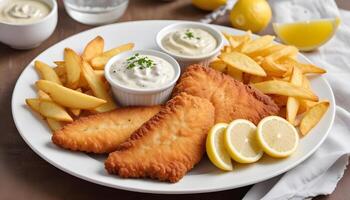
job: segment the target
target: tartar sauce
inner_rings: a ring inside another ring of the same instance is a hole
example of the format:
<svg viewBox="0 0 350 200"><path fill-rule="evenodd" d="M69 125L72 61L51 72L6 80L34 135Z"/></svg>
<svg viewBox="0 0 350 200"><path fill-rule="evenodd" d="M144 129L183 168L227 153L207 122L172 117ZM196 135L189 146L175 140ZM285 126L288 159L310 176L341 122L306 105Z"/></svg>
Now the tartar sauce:
<svg viewBox="0 0 350 200"><path fill-rule="evenodd" d="M5 0L0 2L0 21L6 22L8 23L23 24L27 24L35 22L43 18L49 14L51 10L51 8L46 4L40 1L32 0Z"/></svg>
<svg viewBox="0 0 350 200"><path fill-rule="evenodd" d="M215 38L211 34L206 31L201 29L191 28L183 29L168 33L162 40L162 44L165 49L176 55L194 56L198 56L209 53L214 50L217 46L217 42Z"/></svg>
<svg viewBox="0 0 350 200"><path fill-rule="evenodd" d="M111 78L121 85L129 88L138 89L150 89L160 87L170 82L174 79L175 75L175 70L171 64L165 60L161 58L155 56L147 55L141 55L137 53L132 56L122 60L117 61L110 67Z"/></svg>

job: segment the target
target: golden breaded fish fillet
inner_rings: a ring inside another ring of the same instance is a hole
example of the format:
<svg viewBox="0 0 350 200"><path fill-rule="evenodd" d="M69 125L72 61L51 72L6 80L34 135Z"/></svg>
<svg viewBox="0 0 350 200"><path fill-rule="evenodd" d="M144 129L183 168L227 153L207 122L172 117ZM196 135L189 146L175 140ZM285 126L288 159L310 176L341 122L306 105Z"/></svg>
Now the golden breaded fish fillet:
<svg viewBox="0 0 350 200"><path fill-rule="evenodd" d="M208 100L182 93L172 99L152 118L139 129L125 142L120 145L117 151L109 154L108 158L105 162L105 167L109 173L116 174L122 177L144 178L147 177L164 181L177 182L191 169L200 161L205 151L205 142L207 133L214 123L214 108Z"/></svg>
<svg viewBox="0 0 350 200"><path fill-rule="evenodd" d="M139 107L119 108L113 111L79 118L79 119L63 127L62 129L55 132L52 137L52 142L63 148L78 151L97 153L108 153L114 151L118 145L128 139L131 134L157 113L159 112L161 106L154 106L150 107Z"/></svg>
<svg viewBox="0 0 350 200"><path fill-rule="evenodd" d="M228 123L235 119L239 119L241 118L249 120L256 124L263 118L270 115L277 115L279 108L270 97L255 89L236 80L225 74L210 68L197 65L193 65L188 67L182 75L174 90L173 95L174 96L182 92L185 92L192 95L208 99L215 106L215 122L217 123L221 122Z"/></svg>

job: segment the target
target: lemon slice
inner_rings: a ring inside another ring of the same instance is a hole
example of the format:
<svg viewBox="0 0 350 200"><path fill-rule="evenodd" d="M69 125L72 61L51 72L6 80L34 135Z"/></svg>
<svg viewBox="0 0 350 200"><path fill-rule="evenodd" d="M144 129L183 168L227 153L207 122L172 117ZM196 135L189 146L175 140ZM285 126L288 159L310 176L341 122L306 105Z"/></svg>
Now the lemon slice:
<svg viewBox="0 0 350 200"><path fill-rule="evenodd" d="M230 156L226 150L225 148L224 141L224 136L227 125L227 124L223 123L219 123L214 126L213 126L209 132L206 142L206 148L208 156L212 163L219 168L223 170L229 171L232 170L232 165Z"/></svg>
<svg viewBox="0 0 350 200"><path fill-rule="evenodd" d="M294 153L298 145L299 140L299 136L296 128L283 118L276 116L269 116L260 121L257 127L257 137L264 151L270 156L279 158L286 157Z"/></svg>
<svg viewBox="0 0 350 200"><path fill-rule="evenodd" d="M317 48L325 43L332 38L340 22L339 18L332 19L326 19L306 21L302 22L290 23L274 23L273 27L276 34L285 44L292 45L296 46L299 49L303 51L308 51L313 50Z"/></svg>
<svg viewBox="0 0 350 200"><path fill-rule="evenodd" d="M227 128L225 134L225 145L227 150L231 156L236 162L243 163L251 163L255 162L261 158L263 154L263 151L259 144L257 140L256 131L256 126L251 122L247 120L242 119L238 119L230 123Z"/></svg>

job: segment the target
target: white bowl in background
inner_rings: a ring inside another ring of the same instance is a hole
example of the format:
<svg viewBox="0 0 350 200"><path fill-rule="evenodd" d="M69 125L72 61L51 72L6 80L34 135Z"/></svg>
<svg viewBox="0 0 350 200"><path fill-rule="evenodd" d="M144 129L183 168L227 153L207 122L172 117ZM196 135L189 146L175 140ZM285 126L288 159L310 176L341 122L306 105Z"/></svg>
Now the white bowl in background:
<svg viewBox="0 0 350 200"><path fill-rule="evenodd" d="M158 51L152 50L134 50L132 51L128 51L117 55L109 60L105 67L105 76L107 80L111 86L112 92L118 103L123 106L146 106L164 104L170 97L173 89L176 83L179 78L181 71L180 67L178 63L175 59L168 55L164 53ZM116 81L111 77L111 66L118 60L126 58L137 53L147 55L155 56L161 58L165 60L171 64L175 71L175 75L173 79L168 83L163 85L158 88L146 89L140 89L132 88L122 85Z"/></svg>
<svg viewBox="0 0 350 200"><path fill-rule="evenodd" d="M63 0L64 6L69 16L78 22L83 24L92 25L99 25L113 23L117 21L125 12L128 6L129 0L97 0L93 1L71 0Z"/></svg>
<svg viewBox="0 0 350 200"><path fill-rule="evenodd" d="M0 42L10 46L15 49L31 49L36 47L40 45L44 41L49 38L54 31L56 27L58 18L57 4L56 0L39 0L45 3L52 9L48 15L41 19L32 23L26 24L21 24L9 23L0 21Z"/></svg>
<svg viewBox="0 0 350 200"><path fill-rule="evenodd" d="M181 23L177 23L169 25L165 27L160 31L158 33L156 37L156 42L159 48L163 51L175 58L180 64L182 69L183 69L189 65L194 64L201 64L204 66L208 66L210 61L218 55L222 47L224 42L223 37L220 31L219 31L215 28L209 25L203 23L197 22L179 22ZM182 29L186 29L187 28L196 28L201 29L208 32L210 34L216 39L217 43L217 45L215 49L214 49L210 52L209 53L198 56L194 56L182 55L175 54L165 48L162 43L163 38L171 32Z"/></svg>

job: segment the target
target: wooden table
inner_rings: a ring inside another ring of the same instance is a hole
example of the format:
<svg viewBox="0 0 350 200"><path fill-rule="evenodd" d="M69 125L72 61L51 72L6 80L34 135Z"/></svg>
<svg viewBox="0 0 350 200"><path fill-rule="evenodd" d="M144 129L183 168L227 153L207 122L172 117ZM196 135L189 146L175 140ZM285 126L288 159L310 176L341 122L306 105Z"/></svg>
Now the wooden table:
<svg viewBox="0 0 350 200"><path fill-rule="evenodd" d="M72 20L65 12L61 1L59 0L59 23L53 35L39 47L33 50L23 51L14 50L0 43L0 159L0 199L98 199L102 198L107 199L115 198L124 200L135 199L241 199L250 187L246 187L220 192L204 194L188 195L157 195L137 193L124 191L101 186L79 179L63 172L44 161L29 148L22 139L18 133L13 121L11 113L11 95L17 79L24 68L34 57L52 45L67 37L93 27L80 24ZM149 19L177 19L198 20L207 13L199 10L192 7L189 0L182 0L166 3L159 0L131 0L128 10L120 21L142 20ZM318 199L333 199L342 200L350 197L350 170L347 170L343 178L339 183L337 188L333 194L325 197L318 197ZM338 1L339 6L345 9L350 9L350 2L347 0ZM228 21L225 18L216 23L228 25Z"/></svg>

